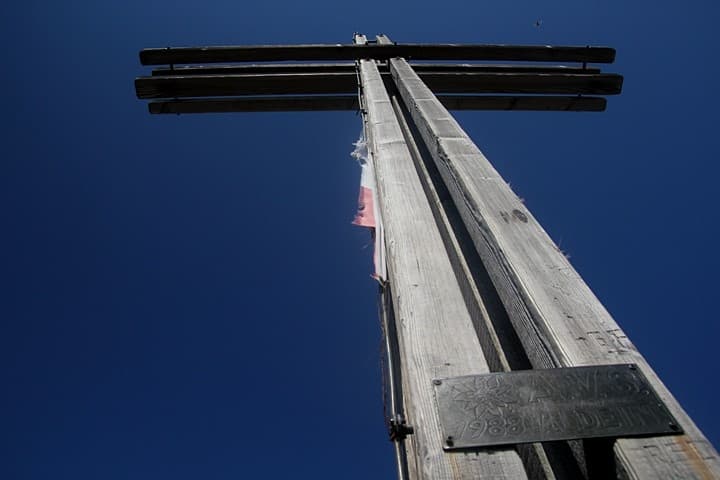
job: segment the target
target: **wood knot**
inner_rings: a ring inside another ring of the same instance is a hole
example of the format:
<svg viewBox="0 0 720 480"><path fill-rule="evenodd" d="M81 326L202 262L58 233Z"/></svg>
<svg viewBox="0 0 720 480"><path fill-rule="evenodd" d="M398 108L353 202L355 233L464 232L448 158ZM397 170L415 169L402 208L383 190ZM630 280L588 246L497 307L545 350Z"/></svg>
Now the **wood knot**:
<svg viewBox="0 0 720 480"><path fill-rule="evenodd" d="M512 212L513 216L524 223L528 223L528 219L527 217L524 213L517 209L514 209Z"/></svg>

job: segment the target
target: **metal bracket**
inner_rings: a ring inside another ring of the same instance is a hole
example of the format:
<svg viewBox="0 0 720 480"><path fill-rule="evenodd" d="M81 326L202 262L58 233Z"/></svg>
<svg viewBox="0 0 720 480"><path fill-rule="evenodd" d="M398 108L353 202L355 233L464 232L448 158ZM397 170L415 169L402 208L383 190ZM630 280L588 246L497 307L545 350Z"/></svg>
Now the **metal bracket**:
<svg viewBox="0 0 720 480"><path fill-rule="evenodd" d="M395 442L400 441L405 439L407 435L410 435L414 433L414 429L411 425L407 425L406 421L403 415L399 413L395 413L390 419L389 424L389 437L391 441Z"/></svg>

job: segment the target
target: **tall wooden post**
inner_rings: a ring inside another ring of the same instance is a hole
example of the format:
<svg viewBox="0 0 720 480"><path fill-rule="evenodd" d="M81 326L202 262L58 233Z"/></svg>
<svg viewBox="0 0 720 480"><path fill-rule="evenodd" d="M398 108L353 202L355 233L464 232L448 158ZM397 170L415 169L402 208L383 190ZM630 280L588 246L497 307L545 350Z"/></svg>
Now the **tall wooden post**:
<svg viewBox="0 0 720 480"><path fill-rule="evenodd" d="M365 120L370 152L374 158L387 251L389 279L393 293L394 316L399 338L405 409L415 431L407 440L410 475L414 479L478 478L491 472L496 479L526 479L522 463L513 449L503 449L493 452L481 452L471 455L444 452L439 420L435 412L432 384L434 378L489 371L451 266L393 106L374 60L360 60L360 72ZM355 42L364 43L364 38L358 35Z"/></svg>

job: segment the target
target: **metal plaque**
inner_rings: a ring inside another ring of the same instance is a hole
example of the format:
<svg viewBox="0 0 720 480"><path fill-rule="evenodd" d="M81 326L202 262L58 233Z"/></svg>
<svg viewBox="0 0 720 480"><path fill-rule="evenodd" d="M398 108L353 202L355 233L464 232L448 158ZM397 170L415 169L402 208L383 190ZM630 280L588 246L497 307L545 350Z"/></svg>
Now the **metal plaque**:
<svg viewBox="0 0 720 480"><path fill-rule="evenodd" d="M681 429L635 364L612 365L519 371L440 379L433 381L441 425L443 429L445 448L452 449L535 442L604 437L625 437L683 433Z"/></svg>

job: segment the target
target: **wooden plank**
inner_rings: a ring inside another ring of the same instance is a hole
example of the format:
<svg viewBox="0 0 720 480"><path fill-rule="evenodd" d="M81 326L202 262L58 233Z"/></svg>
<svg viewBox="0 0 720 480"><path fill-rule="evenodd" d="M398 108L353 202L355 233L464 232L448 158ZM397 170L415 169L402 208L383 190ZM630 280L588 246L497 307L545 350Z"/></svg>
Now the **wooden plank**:
<svg viewBox="0 0 720 480"><path fill-rule="evenodd" d="M354 62L350 62L340 63L337 62L333 63L297 63L263 64L219 65L181 66L170 68L165 67L152 69L151 76L200 75L256 74L275 74L298 73L322 73L326 72L335 73L352 73L356 72L356 66Z"/></svg>
<svg viewBox="0 0 720 480"><path fill-rule="evenodd" d="M444 186L420 137L406 110L397 96L393 94L391 98L400 125L409 147L417 171L440 233L483 352L490 371L508 371L512 367L525 369L530 368L528 360L517 355L522 352L518 338L507 331L513 330L502 308L499 298L474 250L470 239L449 194ZM578 476L577 466L573 471L574 460L568 455L557 457L563 454L555 448L556 442L546 445L553 457L563 468L553 468L542 444L516 445L517 450L529 478L553 480L575 480Z"/></svg>
<svg viewBox="0 0 720 480"><path fill-rule="evenodd" d="M333 96L319 95L317 96L290 96L214 99L210 100L204 99L196 99L150 102L148 106L151 114L187 114L210 113L249 112L309 111L359 111L358 95L349 95Z"/></svg>
<svg viewBox="0 0 720 480"><path fill-rule="evenodd" d="M357 92L357 74L352 73L309 73L287 74L237 75L204 75L194 76L140 77L135 80L136 95L141 99L162 98L205 97L212 96L288 94L340 94Z"/></svg>
<svg viewBox="0 0 720 480"><path fill-rule="evenodd" d="M615 74L580 74L510 73L457 73L434 72L419 74L425 83L431 90L442 93L507 93L530 94L589 94L612 95L621 93L623 76Z"/></svg>
<svg viewBox="0 0 720 480"><path fill-rule="evenodd" d="M313 45L259 45L151 48L140 50L140 60L143 65L249 62L288 61L320 61L368 59L385 60L395 57L403 57L419 60L531 61L546 62L568 62L613 63L615 56L615 50L608 47L492 45L480 44L408 44L386 45L371 44L365 45L315 44Z"/></svg>
<svg viewBox="0 0 720 480"><path fill-rule="evenodd" d="M450 114L404 60L395 58L391 63L391 72L402 97L419 129L469 231L529 358L535 368L621 363L637 363L667 406L682 425L685 434L680 436L618 440L614 448L618 463L630 479L697 479L720 478L720 461L717 453L557 247L523 204Z"/></svg>
<svg viewBox="0 0 720 480"><path fill-rule="evenodd" d="M577 67L562 65L539 65L517 64L496 64L474 63L411 63L413 68L417 73L426 72L439 72L462 73L482 72L491 73L562 73L593 74L600 73L602 69L593 67Z"/></svg>
<svg viewBox="0 0 720 480"><path fill-rule="evenodd" d="M605 98L599 97L559 96L503 96L469 95L437 95L438 100L449 110L493 110L556 111L571 111L600 112L605 110L607 102Z"/></svg>
<svg viewBox="0 0 720 480"><path fill-rule="evenodd" d="M281 95L283 96L226 98L218 99L191 99L164 101L153 101L148 104L150 114L187 114L210 113L249 112L308 111L340 111L344 110L355 111L359 110L357 95L329 95L299 96ZM606 99L599 97L555 96L540 97L536 96L482 96L454 95L452 96L437 96L441 103L450 110L517 110L540 111L592 111L597 112L605 110Z"/></svg>
<svg viewBox="0 0 720 480"><path fill-rule="evenodd" d="M521 479L526 478L519 456L511 449L478 452L471 455L463 453L445 453L442 448L443 440L433 397L432 380L436 378L489 371L451 265L390 99L375 62L363 60L360 66L364 98L366 130L374 163L387 249L388 267L399 340L404 397L408 421L415 427L415 433L406 439L411 478L435 480L478 478Z"/></svg>
<svg viewBox="0 0 720 480"><path fill-rule="evenodd" d="M316 63L310 64L302 63L260 64L181 66L170 68L165 67L152 69L151 76L192 75L262 74L293 73L317 73L328 72L347 73L356 71L355 63L339 63ZM459 64L443 64L421 63L412 65L416 72L437 72L460 73L482 72L491 73L559 73L593 74L600 73L600 69L592 67L583 68L560 65L508 65L474 64L463 63ZM381 73L387 72L387 65L378 65Z"/></svg>
<svg viewBox="0 0 720 480"><path fill-rule="evenodd" d="M320 73L221 75L197 75L140 77L135 80L136 95L141 99L162 98L177 98L242 95L301 94L332 94L353 93L357 91L357 73L324 72ZM466 93L471 94L494 93L543 94L618 94L622 85L622 76L614 74L545 74L523 73L457 73L433 72L419 74L427 86L438 93Z"/></svg>

